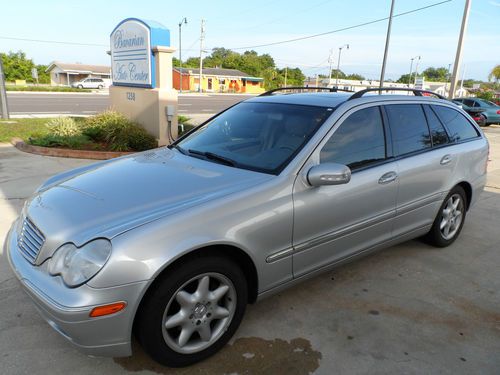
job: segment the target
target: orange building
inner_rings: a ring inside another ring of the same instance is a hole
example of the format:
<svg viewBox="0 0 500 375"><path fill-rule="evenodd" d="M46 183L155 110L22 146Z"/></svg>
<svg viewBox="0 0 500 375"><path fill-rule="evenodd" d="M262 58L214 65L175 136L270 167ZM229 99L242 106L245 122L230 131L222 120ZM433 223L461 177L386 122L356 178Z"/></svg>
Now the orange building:
<svg viewBox="0 0 500 375"><path fill-rule="evenodd" d="M245 93L253 93L257 94L265 92L263 85L263 78L256 77L252 77L245 73L235 69L207 68L202 69L202 92L209 92ZM175 89L180 90L181 88L180 82L182 76L182 91L199 91L199 69L191 68L181 68L175 67L173 70L173 85Z"/></svg>

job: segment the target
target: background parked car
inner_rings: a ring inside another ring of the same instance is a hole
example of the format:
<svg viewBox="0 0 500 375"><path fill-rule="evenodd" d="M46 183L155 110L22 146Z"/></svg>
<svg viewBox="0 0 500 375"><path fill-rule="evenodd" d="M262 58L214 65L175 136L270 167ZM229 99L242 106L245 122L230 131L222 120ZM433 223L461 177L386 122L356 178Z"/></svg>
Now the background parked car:
<svg viewBox="0 0 500 375"><path fill-rule="evenodd" d="M486 124L486 118L484 114L482 112L486 111L485 110L484 108L475 107L477 108L470 107L457 100L453 100L454 103L458 105L472 117L476 123L480 126L487 126L490 124Z"/></svg>
<svg viewBox="0 0 500 375"><path fill-rule="evenodd" d="M76 88L83 89L83 88L90 89L101 89L108 86L105 80L101 78L85 78L85 79L75 82L73 82L71 86Z"/></svg>
<svg viewBox="0 0 500 375"><path fill-rule="evenodd" d="M476 98L456 98L452 101L462 104L465 111L469 112L468 107L474 109L483 109L482 114L485 118L485 126L489 126L491 124L500 124L500 106L490 101L484 99Z"/></svg>

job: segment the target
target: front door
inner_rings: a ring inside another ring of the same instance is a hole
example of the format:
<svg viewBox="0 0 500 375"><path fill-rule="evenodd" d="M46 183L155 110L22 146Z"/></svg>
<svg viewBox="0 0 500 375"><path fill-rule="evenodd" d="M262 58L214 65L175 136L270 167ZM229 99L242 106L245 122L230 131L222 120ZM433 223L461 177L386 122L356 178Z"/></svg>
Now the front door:
<svg viewBox="0 0 500 375"><path fill-rule="evenodd" d="M294 202L293 263L294 277L298 277L309 272L348 257L390 239L394 215L398 185L397 172L397 163L391 159L391 152L387 145L386 137L387 129L379 106L369 106L362 109L350 111L340 120L340 124L333 133L322 142L305 165L308 170L313 164L332 162L344 164L351 168L352 176L349 183L342 185L314 187L309 186L305 177L307 170L301 171L295 182L293 196Z"/></svg>

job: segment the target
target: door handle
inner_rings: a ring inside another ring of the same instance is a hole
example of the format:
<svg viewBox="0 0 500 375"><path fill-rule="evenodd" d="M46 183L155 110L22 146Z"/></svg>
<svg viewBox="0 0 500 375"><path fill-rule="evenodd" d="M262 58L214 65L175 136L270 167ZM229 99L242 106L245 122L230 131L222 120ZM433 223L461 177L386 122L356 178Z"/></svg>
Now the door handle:
<svg viewBox="0 0 500 375"><path fill-rule="evenodd" d="M388 172L381 176L378 181L379 184L386 184L396 180L398 176L396 172L392 171L390 172Z"/></svg>
<svg viewBox="0 0 500 375"><path fill-rule="evenodd" d="M440 162L441 165L445 165L451 162L452 160L452 159L451 155L447 154L448 155L443 156Z"/></svg>

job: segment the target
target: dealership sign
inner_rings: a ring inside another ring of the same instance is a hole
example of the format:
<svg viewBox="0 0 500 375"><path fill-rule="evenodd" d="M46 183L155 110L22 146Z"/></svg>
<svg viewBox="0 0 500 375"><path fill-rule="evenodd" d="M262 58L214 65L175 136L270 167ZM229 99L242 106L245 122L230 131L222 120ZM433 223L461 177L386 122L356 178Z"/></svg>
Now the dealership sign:
<svg viewBox="0 0 500 375"><path fill-rule="evenodd" d="M155 60L153 54L152 47L157 46L170 46L170 33L168 29L158 23L134 18L128 18L119 23L112 32L110 36L111 55L112 77L113 85L151 88L155 88Z"/></svg>

